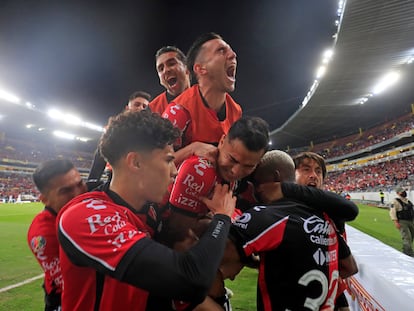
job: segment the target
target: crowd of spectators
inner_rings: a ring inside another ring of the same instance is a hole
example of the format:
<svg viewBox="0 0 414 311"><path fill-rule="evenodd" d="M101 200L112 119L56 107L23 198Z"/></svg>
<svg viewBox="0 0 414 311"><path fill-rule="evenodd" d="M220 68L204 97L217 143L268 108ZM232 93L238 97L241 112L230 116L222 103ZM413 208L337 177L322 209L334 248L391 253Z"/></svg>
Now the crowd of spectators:
<svg viewBox="0 0 414 311"><path fill-rule="evenodd" d="M326 189L337 192L377 191L378 189L387 190L393 190L398 185L410 186L414 181L414 156L402 158L373 165L369 165L358 168L348 169L341 171L329 172L325 182Z"/></svg>
<svg viewBox="0 0 414 311"><path fill-rule="evenodd" d="M304 147L290 150L289 154L294 155L306 150L315 152L321 155L327 160L349 154L366 148L388 140L399 134L407 132L414 129L414 114L410 113L399 118L361 132L341 138L335 139L325 143L317 144L312 147Z"/></svg>
<svg viewBox="0 0 414 311"><path fill-rule="evenodd" d="M32 164L36 166L40 163L55 158L65 158L71 160L78 169L82 169L83 168L88 169L92 163L93 157L93 152L89 152L79 151L52 144L35 142L30 142L14 139L2 139L0 142L0 161L7 162L25 164Z"/></svg>
<svg viewBox="0 0 414 311"><path fill-rule="evenodd" d="M55 158L65 158L71 160L80 171L86 172L91 166L93 158L93 151L89 152L73 150L52 144L42 144L13 139L0 139L0 160L2 164L16 167L11 171L6 171L0 168L0 198L7 201L11 198L17 199L19 195L28 195L39 196L31 178L31 170L27 170L27 166L33 168L43 161ZM403 182L407 185L414 184L414 156L404 158L366 166L339 171L329 172L326 182L326 188L332 191L339 192L373 191L391 189ZM368 130L361 134L357 134L314 146L313 151L322 155L327 159L350 153L391 138L396 135L414 129L414 115L410 114L377 127ZM290 151L291 156L301 151L309 150L309 146Z"/></svg>

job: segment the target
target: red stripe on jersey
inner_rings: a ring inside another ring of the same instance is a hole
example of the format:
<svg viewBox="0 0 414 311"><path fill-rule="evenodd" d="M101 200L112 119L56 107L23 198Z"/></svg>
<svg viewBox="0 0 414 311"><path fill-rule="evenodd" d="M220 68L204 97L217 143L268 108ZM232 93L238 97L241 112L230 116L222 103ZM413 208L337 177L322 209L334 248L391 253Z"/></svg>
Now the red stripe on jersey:
<svg viewBox="0 0 414 311"><path fill-rule="evenodd" d="M254 239L244 244L243 247L246 256L250 256L254 253L265 252L269 250L275 249L283 240L284 233L289 216L287 216L270 226Z"/></svg>

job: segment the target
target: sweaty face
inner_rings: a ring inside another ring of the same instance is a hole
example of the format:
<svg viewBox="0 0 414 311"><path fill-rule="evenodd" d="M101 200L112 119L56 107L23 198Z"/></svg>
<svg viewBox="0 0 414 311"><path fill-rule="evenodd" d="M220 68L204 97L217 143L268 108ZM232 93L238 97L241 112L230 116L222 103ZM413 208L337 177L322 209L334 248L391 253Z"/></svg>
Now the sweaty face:
<svg viewBox="0 0 414 311"><path fill-rule="evenodd" d="M134 112L141 111L147 108L149 101L146 99L142 97L137 97L129 101L128 106L128 111Z"/></svg>
<svg viewBox="0 0 414 311"><path fill-rule="evenodd" d="M159 56L156 61L156 69L159 77L160 83L167 91L170 95L177 96L190 86L189 73L186 67L181 60L177 57L177 53L172 51L173 52L167 52Z"/></svg>
<svg viewBox="0 0 414 311"><path fill-rule="evenodd" d="M57 212L68 202L74 197L87 191L87 188L78 171L74 168L64 174L56 176L49 181L47 189L45 193L41 195L41 199L44 204L52 208Z"/></svg>
<svg viewBox="0 0 414 311"><path fill-rule="evenodd" d="M143 160L140 164L143 172L142 176L145 176L145 180L143 183L142 196L148 201L159 203L167 192L168 186L172 183L177 174L177 170L174 161L174 151L172 145L168 145L162 149L155 149L144 155Z"/></svg>
<svg viewBox="0 0 414 311"><path fill-rule="evenodd" d="M217 169L221 177L228 182L232 182L245 177L252 173L264 154L264 150L256 151L249 151L241 140L237 139L230 140L226 137L224 137L219 141L218 152Z"/></svg>
<svg viewBox="0 0 414 311"><path fill-rule="evenodd" d="M220 39L214 39L204 43L200 52L198 59L200 60L200 64L205 68L207 80L216 88L224 92L232 92L235 88L237 63L237 55L227 43Z"/></svg>
<svg viewBox="0 0 414 311"><path fill-rule="evenodd" d="M295 171L295 175L296 183L300 185L311 186L318 188L322 188L323 180L323 173L322 169L318 163L314 159L305 158Z"/></svg>

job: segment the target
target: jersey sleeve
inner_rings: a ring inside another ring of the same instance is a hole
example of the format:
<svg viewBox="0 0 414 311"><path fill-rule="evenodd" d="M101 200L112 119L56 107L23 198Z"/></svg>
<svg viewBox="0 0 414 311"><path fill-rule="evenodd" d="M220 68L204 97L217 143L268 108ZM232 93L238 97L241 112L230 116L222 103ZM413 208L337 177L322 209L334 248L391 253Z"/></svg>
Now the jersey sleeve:
<svg viewBox="0 0 414 311"><path fill-rule="evenodd" d="M61 246L70 260L76 265L93 267L99 270L103 269L111 273L118 269L118 265L130 248L132 248L136 242L146 237L147 233L139 230L132 217L131 217L123 210L118 209L112 206L110 202L92 199L88 201L79 203L69 208L62 214L58 220L58 236ZM122 270L117 272L122 274Z"/></svg>
<svg viewBox="0 0 414 311"><path fill-rule="evenodd" d="M243 261L245 259L254 253L258 253L277 248L283 240L284 233L289 216L279 215L274 208L263 206L256 206L241 215L240 217L236 219L231 228L230 234L230 238L235 244Z"/></svg>
<svg viewBox="0 0 414 311"><path fill-rule="evenodd" d="M59 246L56 234L55 218L47 215L47 212L43 212L36 216L29 229L27 238L28 238L29 247L36 258L45 274L45 280L44 284L46 293L50 294L54 292L60 293L61 291L63 281L61 271L59 255Z"/></svg>
<svg viewBox="0 0 414 311"><path fill-rule="evenodd" d="M208 197L217 181L217 176L216 171L212 163L201 157L193 156L183 162L178 171L178 173L171 191L169 202L174 208L196 214L205 214L209 211L206 205L200 201L200 197Z"/></svg>
<svg viewBox="0 0 414 311"><path fill-rule="evenodd" d="M303 186L293 183L282 183L282 191L285 197L295 199L303 202L307 205L323 212L327 213L329 217L333 219L335 223L354 220L357 216L359 211L357 205L353 202L344 198L337 194L332 192L319 189L313 187Z"/></svg>
<svg viewBox="0 0 414 311"><path fill-rule="evenodd" d="M162 117L166 119L170 120L171 123L180 130L181 134L181 138L174 144L177 148L181 148L184 140L184 135L191 121L191 117L188 111L180 105L175 103L170 103L167 107L165 111L163 112Z"/></svg>

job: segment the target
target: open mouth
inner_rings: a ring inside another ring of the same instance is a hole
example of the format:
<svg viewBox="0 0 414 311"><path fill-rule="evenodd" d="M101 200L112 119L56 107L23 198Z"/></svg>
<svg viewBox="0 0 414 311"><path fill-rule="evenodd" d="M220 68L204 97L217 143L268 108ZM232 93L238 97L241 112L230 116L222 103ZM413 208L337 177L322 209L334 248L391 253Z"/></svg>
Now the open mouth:
<svg viewBox="0 0 414 311"><path fill-rule="evenodd" d="M316 187L316 183L312 182L310 182L306 185L312 187Z"/></svg>
<svg viewBox="0 0 414 311"><path fill-rule="evenodd" d="M235 66L231 66L227 69L226 73L229 79L234 80L235 80L236 71L236 67Z"/></svg>
<svg viewBox="0 0 414 311"><path fill-rule="evenodd" d="M177 78L176 77L172 77L171 79L170 77L167 81L168 85L171 87L175 86L177 82Z"/></svg>

